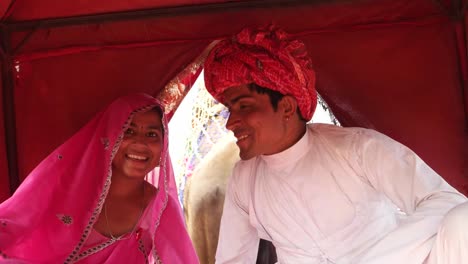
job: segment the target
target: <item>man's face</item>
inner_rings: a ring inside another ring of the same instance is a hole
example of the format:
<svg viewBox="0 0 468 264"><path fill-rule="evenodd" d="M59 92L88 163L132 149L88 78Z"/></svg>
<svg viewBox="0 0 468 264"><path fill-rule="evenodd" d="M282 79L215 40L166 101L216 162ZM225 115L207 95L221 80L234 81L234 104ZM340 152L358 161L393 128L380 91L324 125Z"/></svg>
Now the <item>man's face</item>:
<svg viewBox="0 0 468 264"><path fill-rule="evenodd" d="M113 160L113 173L126 177L133 178L144 178L148 172L149 172L159 165L161 152L163 141L163 127L160 114L153 110L142 112L135 114L129 127L124 133L123 139L117 152Z"/></svg>
<svg viewBox="0 0 468 264"><path fill-rule="evenodd" d="M259 155L269 155L277 153L281 151L282 142L285 131L283 124L284 120L281 110L274 111L273 107L267 94L260 94L255 91L251 91L247 85L241 85L229 88L223 93L224 103L228 108L230 113L229 119L226 124L226 128L232 131L237 139L237 144L240 150L240 158L246 160Z"/></svg>

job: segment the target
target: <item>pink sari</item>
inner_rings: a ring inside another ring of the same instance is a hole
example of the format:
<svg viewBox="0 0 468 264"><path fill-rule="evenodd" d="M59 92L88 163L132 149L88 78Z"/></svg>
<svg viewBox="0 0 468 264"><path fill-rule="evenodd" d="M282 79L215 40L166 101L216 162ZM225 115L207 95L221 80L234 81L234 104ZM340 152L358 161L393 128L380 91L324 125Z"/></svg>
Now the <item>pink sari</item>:
<svg viewBox="0 0 468 264"><path fill-rule="evenodd" d="M158 183L159 192L148 206L145 213L149 218L148 224L137 232L129 234L127 239L108 242L89 249L84 247L100 213L111 183L112 168L111 164L113 157L118 149L124 131L129 124L133 115L137 112L160 106L156 99L144 94L138 94L120 98L112 103L108 108L101 112L71 138L55 150L34 169L11 198L0 204L0 263L173 263L198 263L198 259L186 231L177 196L177 190L168 150L168 131L166 116L162 117L165 128L164 143L161 155ZM145 248L142 244L145 237L150 241L150 248Z"/></svg>

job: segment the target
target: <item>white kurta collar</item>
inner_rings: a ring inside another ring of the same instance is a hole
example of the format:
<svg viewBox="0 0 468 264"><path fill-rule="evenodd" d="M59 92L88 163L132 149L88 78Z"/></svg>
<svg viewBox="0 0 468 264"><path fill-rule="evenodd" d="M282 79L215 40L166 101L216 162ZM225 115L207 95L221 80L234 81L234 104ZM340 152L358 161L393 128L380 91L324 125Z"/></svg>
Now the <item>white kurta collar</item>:
<svg viewBox="0 0 468 264"><path fill-rule="evenodd" d="M270 155L261 155L260 158L265 161L268 167L275 169L283 169L289 165L293 164L306 154L309 149L309 140L310 142L309 136L310 134L308 126L305 133L299 141L287 149L279 153L274 154Z"/></svg>

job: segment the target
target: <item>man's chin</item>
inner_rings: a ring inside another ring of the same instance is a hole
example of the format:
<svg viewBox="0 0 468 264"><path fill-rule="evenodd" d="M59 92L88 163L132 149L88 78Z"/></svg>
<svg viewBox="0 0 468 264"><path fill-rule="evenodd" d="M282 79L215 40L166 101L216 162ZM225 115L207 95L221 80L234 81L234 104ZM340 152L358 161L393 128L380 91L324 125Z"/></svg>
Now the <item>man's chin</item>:
<svg viewBox="0 0 468 264"><path fill-rule="evenodd" d="M251 153L240 151L239 156L241 160L248 160L253 158L255 158L253 157L258 156L253 153Z"/></svg>

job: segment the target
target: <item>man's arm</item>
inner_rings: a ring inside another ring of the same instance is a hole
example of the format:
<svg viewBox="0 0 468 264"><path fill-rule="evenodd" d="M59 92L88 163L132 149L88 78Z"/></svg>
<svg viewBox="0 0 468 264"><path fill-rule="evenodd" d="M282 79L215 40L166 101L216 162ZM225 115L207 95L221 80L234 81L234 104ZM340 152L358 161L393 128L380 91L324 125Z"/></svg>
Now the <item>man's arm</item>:
<svg viewBox="0 0 468 264"><path fill-rule="evenodd" d="M240 264L246 263L250 264L256 262L259 240L257 230L249 223L248 206L248 196L246 195L250 190L245 182L241 183L240 181L248 181L247 177L239 178L239 176L248 176L246 175L238 175L235 167L232 177L229 179L225 199L223 213L221 220L219 237L216 255L216 264L223 264L233 263ZM245 194L240 195L239 193Z"/></svg>
<svg viewBox="0 0 468 264"><path fill-rule="evenodd" d="M396 260L402 257L408 257L423 258L432 246L432 238L436 233L446 213L455 206L466 201L466 197L453 188L440 176L419 158L415 153L405 146L384 135L371 130L363 130L355 146L358 161L365 177L373 187L382 192L406 214L400 223L398 228L385 237L373 251L380 252L375 255L384 257L386 253L390 258L398 256ZM398 252L392 257L393 252Z"/></svg>

